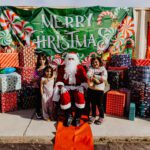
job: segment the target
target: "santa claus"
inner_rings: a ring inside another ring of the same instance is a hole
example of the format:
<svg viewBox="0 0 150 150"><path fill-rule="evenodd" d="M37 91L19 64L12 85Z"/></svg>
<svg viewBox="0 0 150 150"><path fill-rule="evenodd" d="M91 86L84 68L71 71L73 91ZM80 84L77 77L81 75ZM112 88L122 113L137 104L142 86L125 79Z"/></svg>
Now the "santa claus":
<svg viewBox="0 0 150 150"><path fill-rule="evenodd" d="M65 58L65 61L64 65L59 66L58 69L58 74L56 84L54 91L53 101L58 102L60 102L60 106L63 111L64 109L65 119L65 123L64 121L65 126L70 126L74 120L75 127L76 126L80 126L80 118L83 110L85 106L84 89L85 88L86 88L87 83L87 79L86 72L83 66L80 64L79 59L76 53L72 52L67 54ZM71 109L72 104L74 104L76 109L74 119L73 118L73 117Z"/></svg>

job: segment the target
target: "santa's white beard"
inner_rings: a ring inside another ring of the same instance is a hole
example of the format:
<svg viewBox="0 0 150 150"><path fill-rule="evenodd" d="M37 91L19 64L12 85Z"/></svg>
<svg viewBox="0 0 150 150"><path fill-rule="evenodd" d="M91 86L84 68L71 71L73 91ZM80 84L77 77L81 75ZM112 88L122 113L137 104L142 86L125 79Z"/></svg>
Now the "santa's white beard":
<svg viewBox="0 0 150 150"><path fill-rule="evenodd" d="M76 82L75 73L76 75L77 67L78 63L76 61L72 60L65 62L65 72L64 77L66 80L69 79L69 84L75 84Z"/></svg>

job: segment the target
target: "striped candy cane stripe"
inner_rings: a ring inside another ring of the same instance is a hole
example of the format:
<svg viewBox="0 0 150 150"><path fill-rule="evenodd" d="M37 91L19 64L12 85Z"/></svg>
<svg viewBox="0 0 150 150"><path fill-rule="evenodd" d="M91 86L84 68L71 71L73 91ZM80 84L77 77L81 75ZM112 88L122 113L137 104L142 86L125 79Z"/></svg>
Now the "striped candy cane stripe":
<svg viewBox="0 0 150 150"><path fill-rule="evenodd" d="M0 56L0 68L11 67L18 67L19 66L19 62L18 53L1 53Z"/></svg>
<svg viewBox="0 0 150 150"><path fill-rule="evenodd" d="M102 18L105 16L110 16L111 19L112 17L112 19L117 17L111 12L109 11L105 11L101 13L100 13L97 20L97 24L100 25L102 21Z"/></svg>

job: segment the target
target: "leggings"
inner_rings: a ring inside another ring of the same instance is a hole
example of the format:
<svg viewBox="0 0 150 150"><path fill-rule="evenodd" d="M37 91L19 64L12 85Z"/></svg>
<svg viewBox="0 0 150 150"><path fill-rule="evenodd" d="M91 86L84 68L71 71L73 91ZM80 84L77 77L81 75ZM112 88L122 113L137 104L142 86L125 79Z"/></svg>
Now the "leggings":
<svg viewBox="0 0 150 150"><path fill-rule="evenodd" d="M96 105L99 111L99 116L102 118L104 118L104 108L103 104L104 96L104 91L93 90L88 88L87 95L87 106L89 110L88 109L90 115L90 104L91 102L92 110L92 116L95 117L96 117Z"/></svg>
<svg viewBox="0 0 150 150"><path fill-rule="evenodd" d="M41 107L42 109L41 100L41 95L40 88L36 88L35 90L36 94L35 92L36 96L35 106L36 108L36 113L39 113L37 114L41 113Z"/></svg>

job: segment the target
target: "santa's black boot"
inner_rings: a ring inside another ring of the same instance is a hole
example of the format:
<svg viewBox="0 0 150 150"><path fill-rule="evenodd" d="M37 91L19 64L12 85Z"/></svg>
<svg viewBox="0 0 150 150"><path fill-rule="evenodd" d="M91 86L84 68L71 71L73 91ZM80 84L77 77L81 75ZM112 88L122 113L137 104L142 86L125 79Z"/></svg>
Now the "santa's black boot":
<svg viewBox="0 0 150 150"><path fill-rule="evenodd" d="M68 127L71 126L73 119L73 115L72 117L71 111L72 110L68 109L66 110L65 111L65 117L64 126Z"/></svg>
<svg viewBox="0 0 150 150"><path fill-rule="evenodd" d="M79 127L80 125L80 120L82 113L82 109L76 108L75 121L74 119L75 122L74 123L76 127Z"/></svg>

